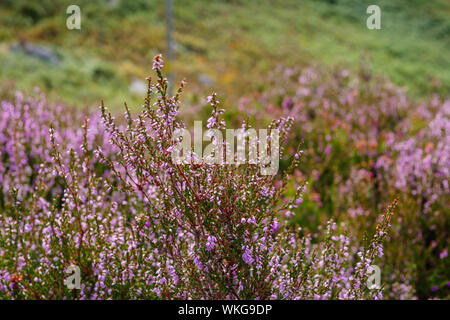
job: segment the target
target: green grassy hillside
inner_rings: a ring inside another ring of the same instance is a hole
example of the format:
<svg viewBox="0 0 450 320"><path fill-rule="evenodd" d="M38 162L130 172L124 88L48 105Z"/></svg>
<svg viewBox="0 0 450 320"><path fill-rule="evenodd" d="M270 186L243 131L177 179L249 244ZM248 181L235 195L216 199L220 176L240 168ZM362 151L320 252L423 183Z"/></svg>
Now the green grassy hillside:
<svg viewBox="0 0 450 320"><path fill-rule="evenodd" d="M169 68L174 71L177 79L186 77L192 88L214 89L232 101L239 96L252 90L263 78L265 74L279 64L290 66L309 64L342 65L350 69L368 68L379 74L387 75L398 85L406 87L412 95L420 96L435 91L446 94L450 88L450 36L450 2L443 0L418 1L394 0L371 1L345 0L257 0L174 0L175 20L176 60ZM130 93L129 86L136 79L142 79L149 73L151 58L156 54L165 51L165 8L163 0L107 1L49 1L5 0L0 5L0 81L3 91L13 88L26 89L38 86L49 92L50 96L78 104L95 105L100 97L114 104L125 96L132 102L140 101L140 95ZM11 49L19 40L50 47L62 59L58 64L52 64ZM67 30L65 9L71 4L79 4L82 13L81 30ZM381 7L381 30L368 30L366 26L367 6L374 3Z"/></svg>

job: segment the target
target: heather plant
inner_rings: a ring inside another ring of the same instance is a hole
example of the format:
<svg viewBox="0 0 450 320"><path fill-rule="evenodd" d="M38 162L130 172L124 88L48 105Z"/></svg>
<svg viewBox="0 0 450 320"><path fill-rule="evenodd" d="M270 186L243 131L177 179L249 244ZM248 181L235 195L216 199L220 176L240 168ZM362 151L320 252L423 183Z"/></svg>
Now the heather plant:
<svg viewBox="0 0 450 320"><path fill-rule="evenodd" d="M175 130L187 127L179 118L180 97L184 83L173 97L168 95L167 82L162 74L163 60L158 55L152 64L157 76L154 82L148 77L148 92L140 114L133 117L126 106L124 125L120 125L101 103L101 121L84 119L82 129L74 129L69 122L61 124L57 113L49 118L34 117L36 100L30 101L30 109L20 103L4 103L6 113L15 114L2 134L2 152L0 178L9 182L11 194L3 196L0 219L0 297L12 299L304 299L382 299L383 285L366 286L373 268L383 256L383 242L389 232L394 203L379 216L371 236L357 239L349 234L348 224L328 220L320 234L309 233L300 226L293 226L288 218L304 201L305 182L297 181L295 174L301 165L302 151L297 148L292 161L282 174L274 176L262 175L259 164L221 165L202 162L195 164L181 164L173 162L171 154L180 140L173 138ZM209 100L212 110L208 126L221 130L228 127L214 93ZM80 268L81 289L69 289L64 281L67 277L66 271L71 265ZM289 117L271 122L270 127L281 131L280 140L286 141L292 121ZM28 166L32 169L20 171L14 150L20 150L20 144L40 147L35 153L22 152L22 167ZM30 129L18 114L22 112L33 119L33 135L26 134ZM12 130L22 133L18 135L5 135ZM280 147L280 158L286 155L285 149ZM43 102L40 111L49 106Z"/></svg>
<svg viewBox="0 0 450 320"><path fill-rule="evenodd" d="M402 285L403 291L400 297L410 297L414 289L418 297L423 298L433 295L445 297L448 293L449 284L448 261L447 255L449 222L448 199L449 194L448 183L450 176L448 170L449 165L448 140L450 136L448 130L448 101L435 97L426 103L410 109L411 113L405 121L401 130L387 133L383 148L372 157L370 169L366 168L354 169L340 191L341 195L340 200L354 208L352 216L355 228L364 224L374 212L369 208L373 198L382 194L401 195L401 203L394 225L393 239L396 244L386 258L386 264L394 284L396 276ZM401 270L400 274L393 276Z"/></svg>
<svg viewBox="0 0 450 320"><path fill-rule="evenodd" d="M44 95L37 88L34 96L26 97L19 91L15 96L14 102L2 101L0 108L1 117L0 124L0 152L1 156L0 167L0 209L11 201L11 189L17 189L19 198L26 198L32 194L39 179L43 179L48 188L49 196L55 195L60 188L59 181L55 177L45 176L45 170L53 160L51 154L50 126L52 125L56 132L54 139L61 147L67 150L72 149L80 155L83 138L81 128L77 128L73 123L82 123L84 117L82 113L71 108L60 106L54 106L50 107ZM89 145L96 144L105 144L103 140L107 137L100 131L99 122L100 118L98 114L90 114L91 128L86 138ZM41 168L44 172L40 172Z"/></svg>
<svg viewBox="0 0 450 320"><path fill-rule="evenodd" d="M402 298L439 296L444 297L448 296L449 281L447 252L449 223L448 200L449 195L448 124L448 99L435 95L420 103L411 99L400 89L391 84L388 80L375 78L363 68L356 77L344 70L327 71L313 67L302 69L280 69L274 73L272 82L251 98L242 98L240 109L262 121L269 116L283 114L295 117L297 126L290 141L304 140L305 160L297 173L298 180L309 176L310 196L305 198L304 205L295 210L296 215L293 222L302 224L313 230L317 230L327 215L346 222L354 235L361 235L370 230L377 218L380 206L396 196L400 196L399 212L394 221L392 245L386 252L384 274L389 274L389 293L391 297ZM295 146L290 146L292 155Z"/></svg>
<svg viewBox="0 0 450 320"><path fill-rule="evenodd" d="M435 98L425 110L425 112L417 112L422 115L422 121L429 124L418 131L413 138L407 138L395 144L389 145L385 158L392 154L393 161L390 170L383 170L383 174L395 182L394 186L402 192L404 201L406 205L399 217L403 225L408 228L401 228L403 239L410 239L404 245L406 258L417 262L416 273L414 277L419 296L424 297L429 291L444 296L450 287L448 248L450 224L448 202L450 192L448 184L450 177L450 151L449 147L450 137L450 101L441 101ZM383 166L383 159L379 159L379 166ZM411 253L411 242L414 248ZM407 210L416 214L408 213Z"/></svg>

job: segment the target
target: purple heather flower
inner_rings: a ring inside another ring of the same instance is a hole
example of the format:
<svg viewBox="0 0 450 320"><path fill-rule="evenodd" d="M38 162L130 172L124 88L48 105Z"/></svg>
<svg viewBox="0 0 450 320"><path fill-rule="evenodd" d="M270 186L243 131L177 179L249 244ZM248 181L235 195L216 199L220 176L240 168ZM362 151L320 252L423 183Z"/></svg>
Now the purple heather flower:
<svg viewBox="0 0 450 320"><path fill-rule="evenodd" d="M242 256L243 261L249 265L252 265L254 263L254 259L253 259L251 251L247 248L246 247L244 254Z"/></svg>
<svg viewBox="0 0 450 320"><path fill-rule="evenodd" d="M206 246L205 246L207 251L209 251L213 250L216 246L217 239L213 236L208 236L206 244Z"/></svg>

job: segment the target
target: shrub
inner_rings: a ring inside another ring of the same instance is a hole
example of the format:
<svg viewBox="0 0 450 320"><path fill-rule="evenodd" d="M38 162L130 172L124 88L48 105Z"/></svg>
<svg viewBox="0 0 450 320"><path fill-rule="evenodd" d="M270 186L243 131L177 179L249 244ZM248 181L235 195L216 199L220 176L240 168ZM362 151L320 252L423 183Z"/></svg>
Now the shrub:
<svg viewBox="0 0 450 320"><path fill-rule="evenodd" d="M0 177L13 190L9 196L3 189L0 223L0 297L19 299L180 299L348 299L381 298L383 286L371 290L365 285L371 273L369 269L383 254L382 243L387 235L395 202L381 215L372 237L352 242L345 225L329 220L322 235L307 234L284 218L302 202L304 188L293 180L293 173L300 164L301 150L281 176L262 176L258 164L234 166L206 164L177 164L172 161L171 151L178 141L171 138L175 130L186 125L179 120L178 113L183 84L173 98L167 94L167 82L161 72L163 60L157 55L153 67L157 74L157 82L148 81L148 93L140 114L132 119L127 107L124 125L119 125L102 104L102 122L95 114L90 123L86 117L82 130L72 128L70 122L80 120L81 115L76 114L66 122L60 109L48 106L45 100L29 100L25 104L20 96L15 104L3 102L1 113L9 119L0 123L0 148L2 152ZM81 290L69 289L64 283L67 268L72 265L79 267L81 274ZM212 94L212 122L219 130L227 127L216 99ZM281 119L270 124L282 132L282 139L286 138L290 120ZM289 190L293 185L297 186L294 193Z"/></svg>
<svg viewBox="0 0 450 320"><path fill-rule="evenodd" d="M393 298L423 298L448 296L450 275L447 255L449 222L448 205L449 157L448 149L449 129L449 98L434 95L421 102L413 101L400 89L387 80L375 77L363 69L356 77L344 70L337 69L329 71L310 66L302 70L281 68L273 73L266 85L251 98L245 97L241 100L240 109L260 121L279 114L294 116L296 120L296 130L291 133L291 141L304 140L305 155L303 164L297 173L298 178L310 177L310 196L305 198L304 204L295 210L294 223L300 223L313 232L330 216L347 223L353 235L361 236L371 229L382 205L395 197L400 196L398 213L393 221L393 232L389 248L383 261L383 274L389 275L386 292Z"/></svg>

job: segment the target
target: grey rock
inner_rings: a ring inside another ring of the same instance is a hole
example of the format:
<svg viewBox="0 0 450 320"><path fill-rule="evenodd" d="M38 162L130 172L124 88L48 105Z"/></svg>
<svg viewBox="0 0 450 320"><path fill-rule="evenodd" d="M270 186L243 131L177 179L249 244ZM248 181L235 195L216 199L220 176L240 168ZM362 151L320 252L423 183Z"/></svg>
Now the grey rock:
<svg viewBox="0 0 450 320"><path fill-rule="evenodd" d="M11 50L14 52L22 52L26 54L37 58L41 60L49 62L53 64L59 64L60 60L60 56L51 49L47 47L43 46L39 46L29 42L21 42L11 46Z"/></svg>
<svg viewBox="0 0 450 320"><path fill-rule="evenodd" d="M212 78L204 74L200 74L197 79L202 85L209 86L213 85L214 81Z"/></svg>
<svg viewBox="0 0 450 320"><path fill-rule="evenodd" d="M129 87L130 92L136 95L144 95L147 91L147 86L145 82L141 80L136 79L134 80L133 80Z"/></svg>

